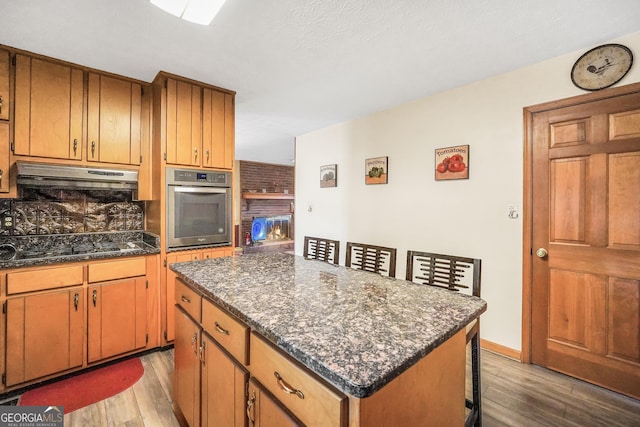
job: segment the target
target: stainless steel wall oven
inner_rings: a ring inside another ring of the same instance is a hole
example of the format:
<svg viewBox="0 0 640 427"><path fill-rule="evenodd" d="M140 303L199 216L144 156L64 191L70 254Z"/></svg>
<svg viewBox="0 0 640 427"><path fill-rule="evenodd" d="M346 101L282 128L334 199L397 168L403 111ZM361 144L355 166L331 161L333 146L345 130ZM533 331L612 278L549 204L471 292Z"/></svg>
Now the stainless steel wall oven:
<svg viewBox="0 0 640 427"><path fill-rule="evenodd" d="M208 245L230 245L232 241L232 209L231 186L231 173L196 170L166 168L167 196L167 245L169 249Z"/></svg>

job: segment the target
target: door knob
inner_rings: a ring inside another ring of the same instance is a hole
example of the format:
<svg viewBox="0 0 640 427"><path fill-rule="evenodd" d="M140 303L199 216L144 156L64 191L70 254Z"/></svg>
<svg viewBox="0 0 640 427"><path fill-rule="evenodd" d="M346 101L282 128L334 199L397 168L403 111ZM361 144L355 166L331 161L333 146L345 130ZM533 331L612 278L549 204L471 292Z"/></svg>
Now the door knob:
<svg viewBox="0 0 640 427"><path fill-rule="evenodd" d="M544 258L548 255L548 251L544 248L538 248L536 252L536 256L538 256L540 258Z"/></svg>

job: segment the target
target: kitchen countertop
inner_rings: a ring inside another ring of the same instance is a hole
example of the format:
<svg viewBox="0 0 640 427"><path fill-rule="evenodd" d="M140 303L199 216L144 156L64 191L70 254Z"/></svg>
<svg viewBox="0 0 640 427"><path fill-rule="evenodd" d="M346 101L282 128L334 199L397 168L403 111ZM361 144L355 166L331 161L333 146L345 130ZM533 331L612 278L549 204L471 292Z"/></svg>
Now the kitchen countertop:
<svg viewBox="0 0 640 427"><path fill-rule="evenodd" d="M287 353L345 393L361 398L371 395L463 328L487 309L485 301L472 296L313 260L282 253L260 253L256 254L170 264L170 268L195 289L236 316Z"/></svg>
<svg viewBox="0 0 640 427"><path fill-rule="evenodd" d="M6 237L0 238L0 244L9 243L19 249L33 247L40 248L54 246L63 243L69 244L90 243L105 240L121 242L131 242L135 244L135 248L120 250L55 256L51 257L16 259L0 261L0 269L4 269L51 265L69 262L76 262L132 256L148 255L160 253L160 242L159 237L151 233L143 232L114 232L110 233L84 233L60 235L23 236L10 238Z"/></svg>

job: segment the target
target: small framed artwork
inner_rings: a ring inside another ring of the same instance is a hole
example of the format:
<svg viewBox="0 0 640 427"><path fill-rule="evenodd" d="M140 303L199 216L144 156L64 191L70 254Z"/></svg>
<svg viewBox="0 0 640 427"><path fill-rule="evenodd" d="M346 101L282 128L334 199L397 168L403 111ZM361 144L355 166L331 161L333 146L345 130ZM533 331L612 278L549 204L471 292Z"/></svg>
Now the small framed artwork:
<svg viewBox="0 0 640 427"><path fill-rule="evenodd" d="M375 158L366 159L365 164L365 184L369 185L372 184L388 184L388 157L377 157Z"/></svg>
<svg viewBox="0 0 640 427"><path fill-rule="evenodd" d="M441 148L435 150L435 181L443 180L466 179L469 177L469 145L460 145L451 147Z"/></svg>
<svg viewBox="0 0 640 427"><path fill-rule="evenodd" d="M332 164L328 165L320 166L320 188L334 187L338 186L337 185L337 164Z"/></svg>

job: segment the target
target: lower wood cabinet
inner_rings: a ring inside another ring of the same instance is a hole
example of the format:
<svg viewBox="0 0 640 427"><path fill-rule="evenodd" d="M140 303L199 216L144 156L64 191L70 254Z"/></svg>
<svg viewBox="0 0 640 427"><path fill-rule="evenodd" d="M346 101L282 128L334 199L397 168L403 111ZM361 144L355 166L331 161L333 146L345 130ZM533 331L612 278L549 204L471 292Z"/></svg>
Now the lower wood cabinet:
<svg viewBox="0 0 640 427"><path fill-rule="evenodd" d="M201 426L211 426L244 427L246 423L246 389L249 376L248 371L227 354L207 333L202 332L201 339L202 354L201 373Z"/></svg>
<svg viewBox="0 0 640 427"><path fill-rule="evenodd" d="M174 307L176 303L174 298L175 292L176 274L168 267L173 263L195 261L229 256L233 255L233 247L223 247L221 248L213 248L202 250L193 250L170 253L166 255L166 275L165 273L166 281L166 304L164 308L164 333L165 345L173 342L175 338L175 312Z"/></svg>
<svg viewBox="0 0 640 427"><path fill-rule="evenodd" d="M91 363L146 347L147 337L147 293L145 277L139 277L88 286L88 362Z"/></svg>
<svg viewBox="0 0 640 427"><path fill-rule="evenodd" d="M174 400L189 426L194 427L200 425L200 356L199 352L201 329L200 325L190 318L185 311L176 307L176 333L174 345L174 382L173 386Z"/></svg>
<svg viewBox="0 0 640 427"><path fill-rule="evenodd" d="M249 427L295 427L303 425L300 421L277 401L255 378L251 378L248 388L248 402L247 415L249 423Z"/></svg>
<svg viewBox="0 0 640 427"><path fill-rule="evenodd" d="M31 295L27 295L8 298L6 302L6 386L8 387L53 374L83 366L83 343L85 310L84 305L84 291L82 287L73 287Z"/></svg>

